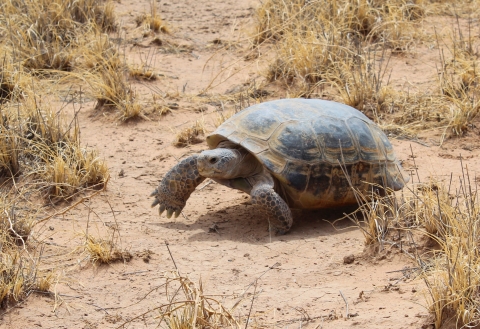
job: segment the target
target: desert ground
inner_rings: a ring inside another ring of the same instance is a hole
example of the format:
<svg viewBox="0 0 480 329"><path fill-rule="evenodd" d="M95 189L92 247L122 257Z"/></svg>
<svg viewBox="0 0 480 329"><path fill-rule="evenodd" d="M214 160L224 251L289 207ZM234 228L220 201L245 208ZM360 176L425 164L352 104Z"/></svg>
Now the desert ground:
<svg viewBox="0 0 480 329"><path fill-rule="evenodd" d="M363 233L350 219L342 218L347 209L327 211L294 211L294 226L288 234L276 237L268 232L268 223L250 203L249 196L207 180L193 193L181 215L176 220L158 216L158 209L150 207L152 200L150 196L164 174L180 159L207 147L202 135L199 142L182 147L172 146L176 134L199 121L207 133L213 131L220 112L232 111L236 107L227 97L253 83L260 85L270 58L266 56L251 56L250 35L258 2L250 0L164 0L155 2L158 13L169 27L171 33L143 35L134 18L150 10L150 0L123 0L115 4L115 12L122 29L112 33L128 63L133 65L147 62L160 77L155 81L130 81L144 110L143 117L121 122L109 113L98 113L95 99L84 98L64 105L64 100L57 98L53 102L70 116L78 112L82 144L97 149L108 165L111 177L106 188L67 212L56 215L34 228L33 239L44 243L41 270L55 270L55 279L48 292L31 294L24 300L0 312L0 328L151 328L159 326L157 306L167 303L164 278L176 271L198 285L201 280L203 293L219 301L227 308L236 306L232 314L251 328L433 328L431 315L427 306L428 294L424 281L411 270L418 266L407 250L385 244L380 251L366 248ZM465 167L474 182L480 174L480 123L474 119L463 136L447 138L441 143L443 127L420 130L415 139L389 134L397 156L411 176L411 182L426 181L433 177L447 183L452 175L457 179ZM408 53L392 56L389 64L391 69L390 86L404 90L407 85L422 88L436 82L439 51L434 42L422 42ZM106 237L113 231L117 248L131 254L130 258L108 264L94 264L83 248L86 231L95 236ZM421 28L446 34L456 20L451 17L428 16L421 24ZM271 83L261 101L291 97L290 90ZM155 105L155 96L171 109L162 116ZM69 204L54 205L51 213L60 212ZM345 262L344 257L353 255L353 262ZM162 45L153 42L156 37L164 41ZM324 97L335 99L327 90Z"/></svg>

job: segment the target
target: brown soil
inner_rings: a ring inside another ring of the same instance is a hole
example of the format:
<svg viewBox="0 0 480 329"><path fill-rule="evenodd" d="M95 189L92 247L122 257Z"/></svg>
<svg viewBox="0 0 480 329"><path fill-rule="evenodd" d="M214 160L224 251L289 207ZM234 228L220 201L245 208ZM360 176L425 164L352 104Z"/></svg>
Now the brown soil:
<svg viewBox="0 0 480 329"><path fill-rule="evenodd" d="M64 215L53 218L43 226L36 228L36 238L47 242L42 268L57 268L58 279L52 288L53 294L34 294L4 315L0 323L0 328L115 328L163 302L163 291L149 291L165 283L162 273L174 270L174 261L181 274L196 282L201 278L205 294L214 295L228 307L247 290L245 298L235 310L234 315L247 316L252 302L253 284L258 277L250 327L365 328L420 328L427 323L426 294L424 283L414 277L406 278L401 270L416 264L399 250L388 246L379 255L364 252L363 234L347 220L335 221L345 210L334 212L295 211L295 223L290 233L284 236L271 236L267 231L267 224L251 206L247 195L213 183L206 185L192 195L182 215L174 221L158 217L157 209L151 209L149 195L166 171L182 157L205 148L204 143L176 149L171 144L176 133L202 119L208 132L213 130L216 110L222 106L213 96L240 89L245 84L261 77L262 60L244 58L249 54L245 31L251 29L256 2L248 0L193 0L157 2L160 14L170 26L173 34L142 37L142 28L137 28L134 21L138 14L149 11L149 0L125 0L115 6L124 27L119 35L129 63L138 64L147 59L162 76L155 82L132 83L143 103L149 120L136 120L121 124L110 116L97 116L94 101L81 104L80 119L83 144L98 149L108 162L112 175L107 190ZM391 139L397 154L407 169L417 166L419 176L424 181L430 176L448 180L451 173L457 177L461 171L460 155L472 178L479 175L480 129L474 126L465 137L448 140L439 147L440 130L423 132L421 141ZM411 55L394 57L393 64L392 86L401 86L408 81L418 87L435 80L435 66L438 50L424 45ZM106 232L104 225L118 225L120 235L119 248L128 250L134 257L128 262L93 267L81 249L88 221L88 232L99 237ZM155 113L151 94L162 96L166 103L176 103L179 107L163 117ZM155 328L158 322L152 316L131 322L130 328ZM279 88L270 98L282 98L287 94ZM151 42L157 37L162 40L161 44ZM173 261L165 244L168 240ZM430 27L436 24L434 19L429 19ZM347 302L349 315L346 319Z"/></svg>

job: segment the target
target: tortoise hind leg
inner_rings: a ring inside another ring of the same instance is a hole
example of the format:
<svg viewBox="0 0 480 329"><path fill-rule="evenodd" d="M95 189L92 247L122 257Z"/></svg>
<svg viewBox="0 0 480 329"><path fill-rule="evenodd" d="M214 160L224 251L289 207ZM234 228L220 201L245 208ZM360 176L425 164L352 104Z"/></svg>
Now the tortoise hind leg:
<svg viewBox="0 0 480 329"><path fill-rule="evenodd" d="M198 155L195 154L182 160L169 171L165 175L157 188L150 195L156 197L152 204L152 207L159 205L159 212L160 216L166 209L168 219L174 214L177 218L186 203L186 202L191 194L195 189L205 178L205 177L200 176L197 166L197 159Z"/></svg>
<svg viewBox="0 0 480 329"><path fill-rule="evenodd" d="M259 187L254 188L251 193L252 203L259 206L259 208L267 218L269 222L269 229L279 235L285 234L291 227L293 222L291 211L287 204L273 188L264 185Z"/></svg>

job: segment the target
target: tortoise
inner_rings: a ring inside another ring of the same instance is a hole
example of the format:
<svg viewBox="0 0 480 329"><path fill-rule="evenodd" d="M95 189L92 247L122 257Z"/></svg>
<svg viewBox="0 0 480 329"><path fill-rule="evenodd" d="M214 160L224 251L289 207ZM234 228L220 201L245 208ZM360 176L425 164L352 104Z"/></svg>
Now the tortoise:
<svg viewBox="0 0 480 329"><path fill-rule="evenodd" d="M179 215L192 192L206 178L211 178L218 183L250 194L252 203L259 207L269 222L269 228L279 234L284 234L291 228L293 220L290 208L313 209L340 207L357 203L354 190L366 193L372 190L372 186L381 187L385 193L402 189L409 178L403 170L387 137L378 126L359 111L349 106L331 101L316 99L280 99L251 106L233 116L218 127L206 140L210 149L183 159L165 175L151 196L155 197L152 207L159 205L160 216L166 209L168 218Z"/></svg>

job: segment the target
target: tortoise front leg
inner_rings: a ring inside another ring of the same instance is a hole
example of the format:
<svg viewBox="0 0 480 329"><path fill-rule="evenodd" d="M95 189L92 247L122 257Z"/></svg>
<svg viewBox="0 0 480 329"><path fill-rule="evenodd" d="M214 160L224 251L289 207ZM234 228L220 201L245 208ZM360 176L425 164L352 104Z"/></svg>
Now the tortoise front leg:
<svg viewBox="0 0 480 329"><path fill-rule="evenodd" d="M272 187L265 185L255 186L251 192L252 203L259 206L258 207L268 219L270 231L274 231L278 235L284 234L292 227L293 220L291 211L286 202L282 199L278 193L276 193Z"/></svg>
<svg viewBox="0 0 480 329"><path fill-rule="evenodd" d="M182 160L169 171L165 175L157 188L150 195L156 197L152 204L152 207L159 205L159 216L167 209L167 218L171 218L173 213L175 218L178 217L190 195L195 189L205 178L205 177L200 176L197 166L197 153Z"/></svg>

